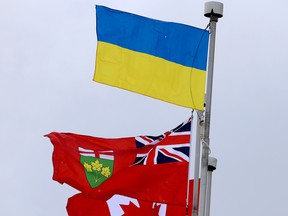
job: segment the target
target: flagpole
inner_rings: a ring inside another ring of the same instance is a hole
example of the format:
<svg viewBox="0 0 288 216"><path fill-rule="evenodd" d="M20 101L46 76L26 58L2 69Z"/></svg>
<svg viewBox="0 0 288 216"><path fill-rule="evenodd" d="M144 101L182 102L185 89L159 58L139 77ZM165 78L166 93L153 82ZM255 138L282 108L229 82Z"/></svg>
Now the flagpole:
<svg viewBox="0 0 288 216"><path fill-rule="evenodd" d="M200 197L199 216L205 216L206 204L207 186L207 182L208 162L210 147L209 149L210 139L210 123L211 113L212 91L213 78L214 62L215 44L216 30L216 24L219 18L223 17L223 3L213 1L205 3L205 11L204 16L209 17L210 19L210 34L209 53L208 66L207 75L206 98L205 105L205 109L204 134L202 146L201 172L200 191Z"/></svg>
<svg viewBox="0 0 288 216"><path fill-rule="evenodd" d="M196 131L195 150L194 172L194 177L193 175L194 180L193 185L193 193L191 210L192 212L192 216L197 216L198 214L198 201L199 194L198 190L199 186L199 173L200 161L201 143L201 136L203 117L203 111L197 111L197 119L196 126L197 124Z"/></svg>
<svg viewBox="0 0 288 216"><path fill-rule="evenodd" d="M213 157L209 157L208 161L208 165L207 182L207 196L206 203L207 201L206 206L206 216L210 216L210 211L211 195L212 179L212 172L216 169L217 163L217 159Z"/></svg>
<svg viewBox="0 0 288 216"><path fill-rule="evenodd" d="M194 115L194 110L192 110L191 117L192 121L191 119L190 136L190 142L189 155L189 159L188 176L187 190L186 203L186 216L190 215L189 214L188 211L189 207L189 203L190 187L191 187L190 183L190 179L194 178L192 175L193 171L192 158L195 158L195 164L194 169L197 169L196 168L197 147L197 143L195 146L195 149L192 148L193 138L192 134L193 130L193 125L194 121L193 120L194 118L193 113ZM197 125L196 138L197 140L197 135L198 127ZM197 121L196 125L198 123L198 119L197 117ZM194 171L194 176L195 174L195 170ZM200 164L200 159L199 162ZM199 168L199 163L198 166Z"/></svg>

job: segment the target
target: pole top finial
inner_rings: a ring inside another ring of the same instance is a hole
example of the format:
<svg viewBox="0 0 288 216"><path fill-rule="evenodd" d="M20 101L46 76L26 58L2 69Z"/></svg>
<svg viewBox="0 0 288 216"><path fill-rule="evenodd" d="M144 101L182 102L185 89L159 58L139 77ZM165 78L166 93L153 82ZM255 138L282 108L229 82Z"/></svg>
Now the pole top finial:
<svg viewBox="0 0 288 216"><path fill-rule="evenodd" d="M210 1L205 3L204 16L205 16L209 18L213 17L218 18L224 17L223 16L223 3L215 1Z"/></svg>

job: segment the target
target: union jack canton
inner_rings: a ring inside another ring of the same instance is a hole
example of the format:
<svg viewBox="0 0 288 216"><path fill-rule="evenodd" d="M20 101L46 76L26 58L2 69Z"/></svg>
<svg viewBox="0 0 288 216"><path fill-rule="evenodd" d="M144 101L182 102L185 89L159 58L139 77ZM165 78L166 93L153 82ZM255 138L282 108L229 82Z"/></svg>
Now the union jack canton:
<svg viewBox="0 0 288 216"><path fill-rule="evenodd" d="M168 163L175 162L189 162L190 135L191 123L192 119L190 118L172 130L168 131L161 135L157 136L139 136L135 137L136 145L138 152L135 160L132 166L137 165L147 165Z"/></svg>

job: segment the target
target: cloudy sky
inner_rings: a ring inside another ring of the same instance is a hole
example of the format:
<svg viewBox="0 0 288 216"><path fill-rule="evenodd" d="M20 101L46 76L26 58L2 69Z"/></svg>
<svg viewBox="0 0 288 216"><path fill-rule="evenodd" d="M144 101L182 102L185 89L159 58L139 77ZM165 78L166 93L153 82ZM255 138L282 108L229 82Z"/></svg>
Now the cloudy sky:
<svg viewBox="0 0 288 216"><path fill-rule="evenodd" d="M205 28L209 20L203 16L205 1L199 0L114 0L10 0L0 2L0 144L1 148L0 215L59 216L66 215L66 199L78 192L67 185L62 185L52 180L52 145L43 135L53 131L71 132L104 137L119 137L146 134L157 135L174 127L190 116L191 110L133 93L93 82L96 43L95 22L95 3L156 19L182 23L198 27ZM288 116L287 111L288 74L287 55L288 46L287 11L288 4L286 0L224 1L224 17L218 21L217 28L211 126L211 155L218 159L217 169L213 174L211 209L212 216L274 215L288 215L287 204L288 187L287 160L288 146L286 137Z"/></svg>

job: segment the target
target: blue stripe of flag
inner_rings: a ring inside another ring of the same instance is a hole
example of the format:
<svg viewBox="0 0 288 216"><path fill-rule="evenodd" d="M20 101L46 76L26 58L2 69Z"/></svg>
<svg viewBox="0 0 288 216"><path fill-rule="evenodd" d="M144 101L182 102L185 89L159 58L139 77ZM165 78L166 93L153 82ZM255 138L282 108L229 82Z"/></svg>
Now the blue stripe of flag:
<svg viewBox="0 0 288 216"><path fill-rule="evenodd" d="M209 32L205 30L182 24L170 22L166 22L148 18L133 14L115 10L102 6L96 6L97 35L98 41L106 42L126 48L135 51L144 53L186 66L195 68L206 71Z"/></svg>

